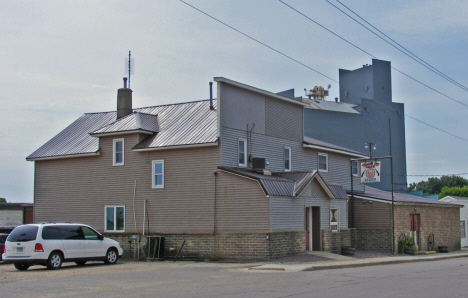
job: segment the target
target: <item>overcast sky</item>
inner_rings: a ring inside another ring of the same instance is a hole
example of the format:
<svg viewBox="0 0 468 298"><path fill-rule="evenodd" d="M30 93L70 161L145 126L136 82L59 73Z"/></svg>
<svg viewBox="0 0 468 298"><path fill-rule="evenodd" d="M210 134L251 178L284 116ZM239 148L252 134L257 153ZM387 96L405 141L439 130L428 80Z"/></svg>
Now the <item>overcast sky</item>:
<svg viewBox="0 0 468 298"><path fill-rule="evenodd" d="M130 49L135 60L135 72L131 79L134 107L139 107L207 99L209 95L208 82L218 75L273 92L296 88L296 96L303 95L303 89L331 85L329 100L338 97L338 84L243 36L179 1L4 1L0 2L0 149L0 196L11 202L33 202L34 163L24 159L85 112L115 111L117 90L122 87L125 60ZM185 0L190 4L279 51L338 81L338 69L356 69L371 63L372 57L351 46L278 1L270 0ZM347 6L395 40L442 72L463 85L468 86L467 60L468 30L468 4L467 0L363 1L340 0ZM394 67L456 100L468 104L468 93L424 68L379 39L343 14L324 0L307 1L285 0L291 6L379 59L390 61ZM468 173L468 142L446 134L406 117L407 175ZM455 102L393 71L392 75L393 101L405 103L406 114L468 140L468 107ZM428 178L409 176L408 182L419 181ZM342 8L336 0L328 0Z"/></svg>

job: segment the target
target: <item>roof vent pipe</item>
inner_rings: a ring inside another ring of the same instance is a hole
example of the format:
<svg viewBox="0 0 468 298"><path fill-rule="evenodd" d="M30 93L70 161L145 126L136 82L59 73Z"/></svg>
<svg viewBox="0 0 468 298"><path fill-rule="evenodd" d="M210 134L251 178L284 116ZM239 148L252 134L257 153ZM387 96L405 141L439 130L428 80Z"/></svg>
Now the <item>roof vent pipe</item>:
<svg viewBox="0 0 468 298"><path fill-rule="evenodd" d="M124 88L122 88L118 89L117 102L117 119L119 119L131 113L132 113L132 90L128 88L127 87L127 79L126 77L122 80L124 80Z"/></svg>
<svg viewBox="0 0 468 298"><path fill-rule="evenodd" d="M211 82L209 82L210 90L210 110L214 110L213 103L212 87L213 83Z"/></svg>

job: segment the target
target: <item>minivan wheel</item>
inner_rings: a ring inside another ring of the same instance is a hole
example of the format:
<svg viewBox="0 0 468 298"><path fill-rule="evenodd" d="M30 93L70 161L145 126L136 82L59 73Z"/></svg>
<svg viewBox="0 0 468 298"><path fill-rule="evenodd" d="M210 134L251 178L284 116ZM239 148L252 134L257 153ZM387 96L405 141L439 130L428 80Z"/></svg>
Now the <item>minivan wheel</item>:
<svg viewBox="0 0 468 298"><path fill-rule="evenodd" d="M22 263L14 263L15 268L18 270L23 271L27 270L30 266L30 265Z"/></svg>
<svg viewBox="0 0 468 298"><path fill-rule="evenodd" d="M118 256L117 251L114 249L109 249L106 254L104 261L107 264L115 264L117 262Z"/></svg>
<svg viewBox="0 0 468 298"><path fill-rule="evenodd" d="M57 269L61 267L62 263L62 255L58 252L52 252L48 259L47 266L48 269Z"/></svg>

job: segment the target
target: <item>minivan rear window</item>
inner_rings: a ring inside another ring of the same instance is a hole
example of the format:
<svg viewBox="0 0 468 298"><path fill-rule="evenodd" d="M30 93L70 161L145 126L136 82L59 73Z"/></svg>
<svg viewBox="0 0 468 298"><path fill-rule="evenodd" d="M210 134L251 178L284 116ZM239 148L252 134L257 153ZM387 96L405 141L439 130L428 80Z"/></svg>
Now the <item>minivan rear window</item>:
<svg viewBox="0 0 468 298"><path fill-rule="evenodd" d="M7 239L8 242L24 242L36 240L37 230L38 232L38 226L30 225L26 225L24 226L20 226L15 228L9 235Z"/></svg>
<svg viewBox="0 0 468 298"><path fill-rule="evenodd" d="M61 230L63 228L59 226L47 226L42 229L42 238L45 240L60 240L63 238Z"/></svg>

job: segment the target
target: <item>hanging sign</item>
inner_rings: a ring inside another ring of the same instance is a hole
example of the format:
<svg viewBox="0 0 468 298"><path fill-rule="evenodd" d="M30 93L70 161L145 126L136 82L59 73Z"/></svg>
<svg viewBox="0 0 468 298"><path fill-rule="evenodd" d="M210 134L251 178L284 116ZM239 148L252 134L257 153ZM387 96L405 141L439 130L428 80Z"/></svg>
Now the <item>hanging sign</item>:
<svg viewBox="0 0 468 298"><path fill-rule="evenodd" d="M380 162L376 161L368 161L370 162L365 162L361 163L361 183L376 183L380 182L381 164Z"/></svg>

